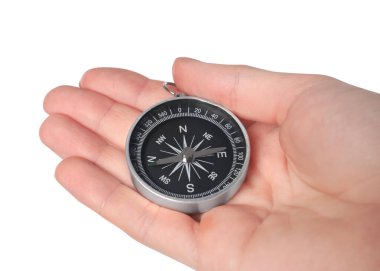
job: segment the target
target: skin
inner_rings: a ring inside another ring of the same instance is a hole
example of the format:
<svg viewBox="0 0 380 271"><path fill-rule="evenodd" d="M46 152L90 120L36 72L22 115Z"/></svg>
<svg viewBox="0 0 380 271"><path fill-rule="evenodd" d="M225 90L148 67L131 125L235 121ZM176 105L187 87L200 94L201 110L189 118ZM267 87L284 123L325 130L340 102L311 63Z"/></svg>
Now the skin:
<svg viewBox="0 0 380 271"><path fill-rule="evenodd" d="M233 66L209 64L186 58L178 58L173 65L173 74L176 85L187 94L202 97L221 104L230 109L244 121L251 141L252 151L248 175L240 190L226 205L217 207L204 214L193 217L157 206L139 195L132 185L124 155L124 145L129 128L143 109L171 96L162 89L162 82L152 80L131 71L106 68L93 69L84 74L79 87L61 86L54 89L45 97L44 108L49 116L40 128L40 139L63 159L56 169L56 178L74 197L142 243L167 255L197 270L206 271L219 270L310 270L380 270L380 95L356 87L326 76L276 73L245 66Z"/></svg>

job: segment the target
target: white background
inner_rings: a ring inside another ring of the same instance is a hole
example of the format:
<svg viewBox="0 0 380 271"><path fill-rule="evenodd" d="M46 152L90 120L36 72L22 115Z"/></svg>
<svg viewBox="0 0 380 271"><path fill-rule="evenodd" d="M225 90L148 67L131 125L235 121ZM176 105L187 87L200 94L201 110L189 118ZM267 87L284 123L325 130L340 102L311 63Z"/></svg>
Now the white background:
<svg viewBox="0 0 380 271"><path fill-rule="evenodd" d="M380 91L379 65L380 61L380 16L376 1L219 1L67 1L35 1L0 0L0 119L1 123L0 144L0 270L189 270L188 268L136 242L121 231L79 203L55 182L53 174L59 159L39 141L38 134L39 125L46 116L42 109L43 96L52 88L61 84L77 85L83 72L92 67L103 66L121 67L134 70L156 79L171 80L171 64L177 56L187 56L211 62L245 64L278 71L327 74L356 85L375 91Z"/></svg>

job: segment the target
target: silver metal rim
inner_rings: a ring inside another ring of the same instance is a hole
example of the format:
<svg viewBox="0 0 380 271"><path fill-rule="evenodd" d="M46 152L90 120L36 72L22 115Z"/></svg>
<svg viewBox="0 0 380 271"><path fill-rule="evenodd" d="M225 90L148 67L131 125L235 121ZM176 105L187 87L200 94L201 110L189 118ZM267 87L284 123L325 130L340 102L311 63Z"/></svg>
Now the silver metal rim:
<svg viewBox="0 0 380 271"><path fill-rule="evenodd" d="M182 97L170 98L162 101L150 107L142 112L138 119L134 122L129 131L125 146L125 154L132 181L135 187L144 197L161 206L171 209L186 213L202 213L207 211L214 207L224 204L236 193L245 179L248 169L250 157L250 141L246 129L240 121L231 111L220 105L201 98L190 96L180 96ZM132 133L140 119L148 112L154 108L164 103L175 100L187 100L195 100L210 104L220 108L228 113L236 122L241 129L246 143L246 155L243 166L239 174L231 184L217 193L202 198L190 199L182 199L169 196L161 193L154 189L143 180L137 173L133 167L129 153L129 145Z"/></svg>

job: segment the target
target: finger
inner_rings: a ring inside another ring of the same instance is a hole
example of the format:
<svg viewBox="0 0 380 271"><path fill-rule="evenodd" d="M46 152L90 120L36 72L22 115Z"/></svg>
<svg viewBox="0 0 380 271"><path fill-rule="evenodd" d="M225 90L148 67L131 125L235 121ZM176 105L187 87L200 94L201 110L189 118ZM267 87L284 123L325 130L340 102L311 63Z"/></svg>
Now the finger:
<svg viewBox="0 0 380 271"><path fill-rule="evenodd" d="M119 103L101 94L91 91L68 86L61 86L51 91L46 97L44 103L45 111L51 114L65 114L101 136L123 151L126 139L129 129L140 113L138 110Z"/></svg>
<svg viewBox="0 0 380 271"><path fill-rule="evenodd" d="M142 111L164 99L172 97L169 93L164 90L160 81L151 80L137 73L130 71L121 69L109 68L97 68L88 71L84 74L80 82L80 86L83 88L95 91L107 96L116 101L136 108Z"/></svg>
<svg viewBox="0 0 380 271"><path fill-rule="evenodd" d="M196 235L198 224L190 217L184 214L160 207L154 204L142 197L136 192L120 183L117 179L88 161L78 158L71 158L65 160L57 167L56 176L59 182L80 201L98 213L123 230L138 241L192 267L195 267L196 251Z"/></svg>
<svg viewBox="0 0 380 271"><path fill-rule="evenodd" d="M91 161L123 182L125 184L131 187L133 187L126 162L124 153L110 145L103 139L94 133L79 124L73 120L63 115L52 115L45 120L40 129L40 136L42 141L51 149L61 157L64 158L75 156L82 157Z"/></svg>
<svg viewBox="0 0 380 271"><path fill-rule="evenodd" d="M286 116L289 107L298 95L311 86L313 76L309 75L289 74L272 72L246 66L210 64L186 58L178 58L173 65L173 77L178 88L191 95L203 97L217 102L224 105L242 117L250 120L276 124L282 123Z"/></svg>

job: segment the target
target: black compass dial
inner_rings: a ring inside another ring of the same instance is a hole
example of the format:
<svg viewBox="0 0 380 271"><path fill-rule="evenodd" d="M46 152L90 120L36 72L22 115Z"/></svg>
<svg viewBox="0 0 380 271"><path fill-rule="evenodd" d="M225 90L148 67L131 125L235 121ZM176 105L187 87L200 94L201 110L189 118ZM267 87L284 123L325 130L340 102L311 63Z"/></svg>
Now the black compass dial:
<svg viewBox="0 0 380 271"><path fill-rule="evenodd" d="M246 162L246 148L247 144L245 136L238 122L230 113L215 105L196 98L186 97L171 100L154 107L143 115L136 124L130 137L129 150L133 169L140 179L159 193L176 198L191 199L206 197L225 189L235 181Z"/></svg>

